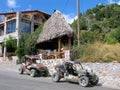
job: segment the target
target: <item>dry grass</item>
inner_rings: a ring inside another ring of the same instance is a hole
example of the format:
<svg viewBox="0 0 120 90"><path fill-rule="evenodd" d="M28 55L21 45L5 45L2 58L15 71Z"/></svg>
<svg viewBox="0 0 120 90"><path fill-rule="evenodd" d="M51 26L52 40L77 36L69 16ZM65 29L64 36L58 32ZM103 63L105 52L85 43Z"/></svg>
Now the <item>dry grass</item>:
<svg viewBox="0 0 120 90"><path fill-rule="evenodd" d="M103 44L99 42L95 42L97 43L91 44L89 45L86 50L88 50L89 54L82 57L81 60L83 61L85 61L90 62L88 61L93 62L110 62L115 61L120 62L120 44L111 45L107 44Z"/></svg>

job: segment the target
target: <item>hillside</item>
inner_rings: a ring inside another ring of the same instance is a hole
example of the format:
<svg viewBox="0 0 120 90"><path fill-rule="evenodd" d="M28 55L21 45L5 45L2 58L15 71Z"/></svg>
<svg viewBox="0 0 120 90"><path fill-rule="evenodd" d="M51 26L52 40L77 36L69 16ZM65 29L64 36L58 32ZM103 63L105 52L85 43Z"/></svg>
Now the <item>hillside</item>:
<svg viewBox="0 0 120 90"><path fill-rule="evenodd" d="M94 8L92 9L88 9L82 16L81 14L80 22L81 20L80 27L81 25L81 30L104 30L109 31L120 26L120 5L116 4L112 4L110 5L98 5ZM77 23L75 20L71 26L76 30Z"/></svg>
<svg viewBox="0 0 120 90"><path fill-rule="evenodd" d="M116 4L112 4L110 5L97 5L95 8L87 10L82 16L81 14L80 23L81 32L80 35L80 40L81 44L79 48L77 45L77 32L76 34L77 26L77 20L74 21L71 25L71 26L75 31L74 44L73 48L74 56L76 59L81 59L81 61L101 62L107 62L116 61L120 62L119 60L120 46L120 6Z"/></svg>

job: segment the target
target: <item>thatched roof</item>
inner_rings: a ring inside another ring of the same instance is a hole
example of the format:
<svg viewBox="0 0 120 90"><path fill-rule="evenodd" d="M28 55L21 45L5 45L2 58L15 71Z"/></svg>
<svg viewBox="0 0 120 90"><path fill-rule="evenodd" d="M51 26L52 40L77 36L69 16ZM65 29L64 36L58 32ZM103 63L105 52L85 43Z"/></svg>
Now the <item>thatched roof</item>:
<svg viewBox="0 0 120 90"><path fill-rule="evenodd" d="M43 30L40 34L37 41L39 43L54 39L55 38L56 38L66 35L73 35L73 30L66 21L62 14L58 11L55 11L52 16L48 19L44 25Z"/></svg>

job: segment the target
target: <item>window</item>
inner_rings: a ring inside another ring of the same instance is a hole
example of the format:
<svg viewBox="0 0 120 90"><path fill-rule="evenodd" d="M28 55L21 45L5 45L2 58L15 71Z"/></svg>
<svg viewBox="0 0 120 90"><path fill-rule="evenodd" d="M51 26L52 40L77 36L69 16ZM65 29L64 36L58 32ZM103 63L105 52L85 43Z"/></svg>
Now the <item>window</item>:
<svg viewBox="0 0 120 90"><path fill-rule="evenodd" d="M8 35L10 33L12 33L16 31L16 21L10 21L12 22L8 22L7 25L7 31Z"/></svg>
<svg viewBox="0 0 120 90"><path fill-rule="evenodd" d="M22 22L21 32L24 33L31 33L31 28L30 23L26 22Z"/></svg>
<svg viewBox="0 0 120 90"><path fill-rule="evenodd" d="M3 25L1 26L0 27L0 36L4 35L4 25Z"/></svg>
<svg viewBox="0 0 120 90"><path fill-rule="evenodd" d="M0 15L0 22L3 22L4 20L4 15Z"/></svg>

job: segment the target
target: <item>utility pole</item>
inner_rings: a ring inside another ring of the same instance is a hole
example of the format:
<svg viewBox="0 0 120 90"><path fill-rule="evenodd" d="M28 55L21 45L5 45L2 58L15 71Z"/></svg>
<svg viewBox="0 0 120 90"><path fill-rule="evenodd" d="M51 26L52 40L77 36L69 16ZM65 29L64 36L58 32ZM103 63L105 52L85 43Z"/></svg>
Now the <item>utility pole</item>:
<svg viewBox="0 0 120 90"><path fill-rule="evenodd" d="M78 46L80 46L80 0L77 0L77 10L78 18L77 25L78 37Z"/></svg>

